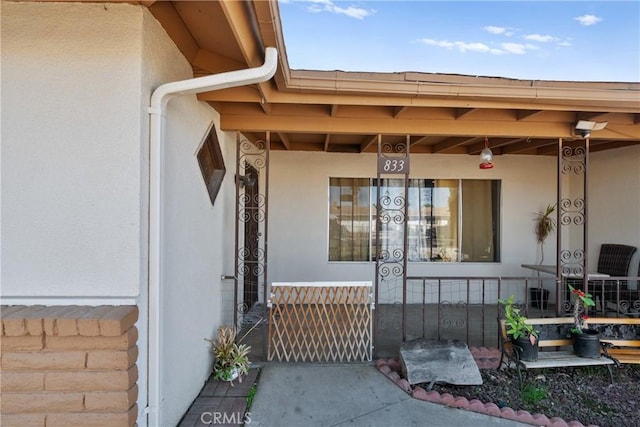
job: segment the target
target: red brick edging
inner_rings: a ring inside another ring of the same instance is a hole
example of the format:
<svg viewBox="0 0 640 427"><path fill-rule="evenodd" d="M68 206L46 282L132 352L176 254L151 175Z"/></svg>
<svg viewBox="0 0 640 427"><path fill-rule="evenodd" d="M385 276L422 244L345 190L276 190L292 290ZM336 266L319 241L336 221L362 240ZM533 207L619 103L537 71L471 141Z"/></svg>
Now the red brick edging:
<svg viewBox="0 0 640 427"><path fill-rule="evenodd" d="M495 403L484 403L476 399L469 400L464 397L457 397L447 393L442 394L433 390L428 392L420 386L412 387L405 378L401 378L401 366L399 361L395 359L380 359L375 362L378 370L394 382L403 390L416 399L444 405L451 407L503 418L537 426L560 427L585 427L582 423L575 421L568 422L558 417L549 418L542 414L532 414L527 411L521 410L516 411L508 407L499 408ZM500 359L500 349L479 348L471 347L470 350L480 369L496 369ZM597 427L590 424L588 427Z"/></svg>

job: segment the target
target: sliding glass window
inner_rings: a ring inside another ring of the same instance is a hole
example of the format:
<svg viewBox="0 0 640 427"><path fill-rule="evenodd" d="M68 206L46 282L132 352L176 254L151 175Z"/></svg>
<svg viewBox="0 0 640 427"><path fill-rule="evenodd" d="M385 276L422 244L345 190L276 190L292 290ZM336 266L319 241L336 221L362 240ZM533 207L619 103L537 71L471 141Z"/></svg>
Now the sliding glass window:
<svg viewBox="0 0 640 427"><path fill-rule="evenodd" d="M408 205L407 229L408 243L408 260L412 262L497 262L500 258L499 244L500 204L500 180L419 179L409 179L407 197ZM329 261L370 261L375 259L376 244L375 240L377 212L375 208L377 201L377 180L365 178L330 178L329 233ZM402 216L395 217L392 208L388 213L393 216L382 224L379 237L381 250L389 250L403 247L404 220ZM391 206L401 212L404 201L404 181L400 179L382 179L380 188L382 196L390 202L384 206Z"/></svg>

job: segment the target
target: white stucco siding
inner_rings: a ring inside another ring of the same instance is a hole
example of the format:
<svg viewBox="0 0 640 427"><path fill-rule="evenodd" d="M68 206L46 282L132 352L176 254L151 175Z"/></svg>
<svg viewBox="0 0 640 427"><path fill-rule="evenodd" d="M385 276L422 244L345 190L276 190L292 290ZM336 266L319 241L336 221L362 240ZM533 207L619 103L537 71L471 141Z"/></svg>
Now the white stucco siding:
<svg viewBox="0 0 640 427"><path fill-rule="evenodd" d="M166 425L176 425L201 388L211 369L212 358L209 344L203 339L212 337L216 328L221 324L222 301L221 278L222 274L230 274L223 264L225 242L233 242L233 230L224 230L224 209L233 209L233 205L225 208L223 192L229 190L229 185L224 186L212 207L196 158L196 153L207 132L209 125L214 118L213 110L205 104L196 101L194 95L170 100L167 117L168 122L165 146L164 236L162 269L163 283L162 331L164 356L163 365L172 367L163 371L164 400L161 408ZM229 170L225 176L228 184L232 180L233 172ZM227 168L232 168L229 157L225 157Z"/></svg>
<svg viewBox="0 0 640 427"><path fill-rule="evenodd" d="M328 185L330 177L376 177L376 155L370 154L308 153L273 151L270 158L271 164L269 211L269 281L374 280L374 263L328 262ZM477 156L441 155L411 155L411 178L497 179L502 181L501 263L409 263L409 274L438 276L525 275L531 274L519 266L524 263L536 263L537 245L534 232L534 214L556 200L556 158L546 156L496 156L493 170L479 170ZM552 264L555 251L555 239L551 238L545 244L545 255Z"/></svg>
<svg viewBox="0 0 640 427"><path fill-rule="evenodd" d="M631 262L629 275L638 275L638 265L640 261L640 146L634 146L594 153L590 155L589 171L589 253L591 269L595 271L601 243L614 243L630 245L638 248Z"/></svg>
<svg viewBox="0 0 640 427"><path fill-rule="evenodd" d="M142 8L125 5L2 2L2 296L137 296L140 284L140 140L142 123L140 112L140 51Z"/></svg>
<svg viewBox="0 0 640 427"><path fill-rule="evenodd" d="M220 323L223 309L221 275L233 273L233 257L227 256L233 249L234 229L225 225L233 218L235 190L233 178L235 165L235 134L220 132L219 116L208 104L198 101L194 95L175 97L168 102L164 116L162 186L161 206L162 228L161 280L162 286L160 315L161 319L161 380L163 394L159 410L162 415L163 425L176 425L202 387L212 368L212 357L209 344L203 339L212 337ZM154 89L165 83L192 78L192 68L152 15L146 10L144 17L143 63L142 84L146 107ZM213 122L216 127L227 171L215 205L211 204L199 167L196 155Z"/></svg>

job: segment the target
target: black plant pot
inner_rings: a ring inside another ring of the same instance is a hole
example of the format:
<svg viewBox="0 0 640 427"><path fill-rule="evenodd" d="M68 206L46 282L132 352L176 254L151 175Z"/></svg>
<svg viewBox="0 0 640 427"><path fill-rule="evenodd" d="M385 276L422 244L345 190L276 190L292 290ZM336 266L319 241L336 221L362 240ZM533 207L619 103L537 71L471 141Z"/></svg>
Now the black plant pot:
<svg viewBox="0 0 640 427"><path fill-rule="evenodd" d="M600 335L598 331L593 329L585 329L579 334L574 334L574 341L573 346L574 352L578 357L593 358L599 358L601 353Z"/></svg>
<svg viewBox="0 0 640 427"><path fill-rule="evenodd" d="M537 339L532 345L528 336L524 337L520 337L513 341L513 342L518 359L525 361L536 361L538 358L538 352L539 348Z"/></svg>

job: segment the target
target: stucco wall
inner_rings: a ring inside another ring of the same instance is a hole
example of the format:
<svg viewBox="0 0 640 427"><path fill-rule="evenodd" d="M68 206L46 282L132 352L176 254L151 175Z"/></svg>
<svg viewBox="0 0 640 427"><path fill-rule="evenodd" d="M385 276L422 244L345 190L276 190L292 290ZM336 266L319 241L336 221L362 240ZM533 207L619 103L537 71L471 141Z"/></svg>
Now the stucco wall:
<svg viewBox="0 0 640 427"><path fill-rule="evenodd" d="M141 114L140 70L141 8L114 5L17 3L2 2L2 296L138 296L140 280L140 161Z"/></svg>
<svg viewBox="0 0 640 427"><path fill-rule="evenodd" d="M638 248L631 262L629 275L637 275L640 261L640 146L634 146L594 153L590 156L589 203L589 250L590 264L596 269L600 245L604 243L617 243L630 245Z"/></svg>
<svg viewBox="0 0 640 427"><path fill-rule="evenodd" d="M269 281L375 280L374 263L343 262L327 262L328 213L328 177L375 177L376 171L375 155L288 152L276 151L271 153L269 232ZM552 156L496 156L494 169L481 171L476 156L412 155L411 160L411 177L431 178L498 179L502 181L502 212L501 229L502 255L500 263L409 263L409 275L450 276L530 276L532 272L522 268L520 264L540 261L533 228L534 213L556 201L556 181L557 159ZM595 270L600 243L608 242L629 244L640 248L640 223L637 216L640 211L640 147L628 147L619 149L593 153L590 157L590 237L589 254L591 267ZM545 244L545 264L555 264L556 239L555 233ZM636 274L639 254L636 253L629 273Z"/></svg>
<svg viewBox="0 0 640 427"><path fill-rule="evenodd" d="M138 423L143 426L147 401L147 266L149 171L149 101L152 91L162 83L193 77L190 66L147 8L126 4L52 3L2 3L2 299L36 296L39 304L98 304L105 298L135 300L141 312L137 327L140 333ZM211 354L203 338L210 337L221 322L221 274L232 274L233 227L233 178L235 134L219 134L228 171L215 207L210 204L195 155L212 122L220 122L214 110L191 95L170 101L166 112L163 209L164 213L162 269L163 287L161 360L163 364L160 380L164 394L161 407L166 425L175 425L199 391L211 368Z"/></svg>
<svg viewBox="0 0 640 427"><path fill-rule="evenodd" d="M376 177L376 160L373 154L356 155L327 153L301 153L276 151L271 153L269 259L270 281L374 280L374 263L328 262L328 177ZM556 157L538 156L499 156L495 158L495 168L491 170L479 170L477 156L441 155L412 155L411 160L411 177L432 178L496 179L502 180L502 255L500 263L409 263L409 275L463 276L496 275L527 275L531 273L519 266L523 263L535 263L537 247L534 231L534 212L541 210L556 200ZM553 263L556 239L550 238L545 245L545 262Z"/></svg>
<svg viewBox="0 0 640 427"><path fill-rule="evenodd" d="M233 248L233 228L224 227L229 211L234 212L234 191L233 180L235 135L217 132L226 166L225 181L212 207L198 164L196 155L213 122L219 130L219 118L216 112L205 103L197 101L194 95L177 97L169 101L166 112L164 133L162 214L163 218L162 238L163 248L161 263L162 272L161 343L161 379L163 394L160 408L164 425L176 425L202 387L211 370L212 358L209 345L203 339L212 337L221 320L222 304L221 275L234 273L225 263L232 265L233 259L226 254ZM193 77L191 67L154 18L145 10L144 18L143 63L143 91L148 97L159 84Z"/></svg>

